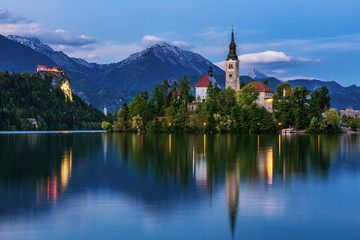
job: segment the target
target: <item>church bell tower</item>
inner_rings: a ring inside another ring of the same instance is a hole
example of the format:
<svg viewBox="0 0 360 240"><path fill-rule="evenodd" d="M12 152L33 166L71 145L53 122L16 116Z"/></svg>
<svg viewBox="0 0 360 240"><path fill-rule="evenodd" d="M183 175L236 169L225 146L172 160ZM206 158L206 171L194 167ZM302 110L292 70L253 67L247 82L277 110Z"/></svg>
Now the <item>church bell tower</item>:
<svg viewBox="0 0 360 240"><path fill-rule="evenodd" d="M239 77L239 62L238 57L236 53L236 45L234 41L234 33L232 29L231 42L229 46L229 53L225 62L226 66L226 75L225 88L231 87L233 89L237 91L240 90Z"/></svg>

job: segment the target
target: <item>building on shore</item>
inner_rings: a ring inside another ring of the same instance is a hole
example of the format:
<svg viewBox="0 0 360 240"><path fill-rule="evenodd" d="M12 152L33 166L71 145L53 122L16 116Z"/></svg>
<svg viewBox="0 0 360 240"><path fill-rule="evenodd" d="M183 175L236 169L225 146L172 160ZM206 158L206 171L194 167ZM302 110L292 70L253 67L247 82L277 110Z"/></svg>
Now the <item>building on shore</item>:
<svg viewBox="0 0 360 240"><path fill-rule="evenodd" d="M272 105L273 101L273 97L274 91L269 87L263 83L259 81L255 81L247 84L247 86L249 86L253 88L253 91L255 91L259 92L259 95L256 101L256 103L260 106L266 107L265 108L266 110L270 112L273 112L273 107Z"/></svg>
<svg viewBox="0 0 360 240"><path fill-rule="evenodd" d="M208 86L210 82L214 85L217 84L216 80L213 76L213 73L212 66L210 65L208 73L203 75L203 77L194 85L195 91L195 95L196 101L200 101L201 102L205 100L207 96L207 92Z"/></svg>

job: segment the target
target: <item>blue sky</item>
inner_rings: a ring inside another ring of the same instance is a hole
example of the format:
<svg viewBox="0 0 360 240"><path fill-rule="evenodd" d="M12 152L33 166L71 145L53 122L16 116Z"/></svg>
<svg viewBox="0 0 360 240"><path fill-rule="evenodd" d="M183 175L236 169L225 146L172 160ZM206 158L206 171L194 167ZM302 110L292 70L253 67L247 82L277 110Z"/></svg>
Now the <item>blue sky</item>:
<svg viewBox="0 0 360 240"><path fill-rule="evenodd" d="M0 0L0 34L6 35L13 34L38 37L42 41L57 50L61 50L71 56L80 57L92 62L104 63L117 62L138 51L157 43L166 41L181 48L199 53L220 66L226 57L230 40L231 26L234 26L237 53L240 57L241 74L247 73L251 68L255 68L268 75L285 80L297 77L314 78L330 81L336 81L345 86L353 84L360 85L360 0L305 0L299 1L277 0L226 1L204 0L184 0L180 1L146 0L117 1L113 0L65 0L33 1L21 0L4 1Z"/></svg>

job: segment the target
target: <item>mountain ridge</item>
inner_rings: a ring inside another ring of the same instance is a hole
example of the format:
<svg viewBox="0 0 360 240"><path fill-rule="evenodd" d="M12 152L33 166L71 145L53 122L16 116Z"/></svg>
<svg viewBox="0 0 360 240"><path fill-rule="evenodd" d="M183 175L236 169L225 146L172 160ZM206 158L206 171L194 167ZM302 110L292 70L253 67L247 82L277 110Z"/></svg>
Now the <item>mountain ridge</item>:
<svg viewBox="0 0 360 240"><path fill-rule="evenodd" d="M20 45L29 47L34 55L41 54L45 62L36 62L43 65L50 64L60 66L67 71L72 83L73 91L89 103L91 103L99 109L107 107L110 112L117 111L123 102L129 102L138 90L151 90L155 85L160 83L167 79L174 81L180 80L182 75L188 75L189 82L193 85L199 80L204 73L207 73L209 66L212 65L214 73L221 87L224 88L225 82L225 72L203 57L199 54L184 50L166 43L156 44L139 52L132 54L127 58L117 63L104 64L90 63L83 59L77 58L72 58L60 51L55 51L50 47L39 40L34 38L27 38L16 36L8 36L8 40L12 39L12 41ZM329 82L319 80L296 79L288 81L294 86L304 86L313 91L322 86L327 86L332 99L333 107L340 109L347 107L357 108L360 109L360 99L356 94L360 94L360 89L357 85L345 87L334 81ZM241 76L240 81L248 82L250 78L254 78L259 81L268 80L269 87L273 89L282 81L278 79L264 75L258 70L254 69L244 76ZM14 72L28 71L32 74L36 69L35 65L33 68L18 66L16 59L15 58L9 68ZM110 103L112 98L114 103Z"/></svg>

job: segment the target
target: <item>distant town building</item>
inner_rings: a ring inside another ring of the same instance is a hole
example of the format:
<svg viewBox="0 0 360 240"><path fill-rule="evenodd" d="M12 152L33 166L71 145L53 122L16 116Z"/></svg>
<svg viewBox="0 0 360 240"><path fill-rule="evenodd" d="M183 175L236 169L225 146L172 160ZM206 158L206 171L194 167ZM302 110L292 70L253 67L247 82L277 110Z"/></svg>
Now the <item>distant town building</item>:
<svg viewBox="0 0 360 240"><path fill-rule="evenodd" d="M197 101L203 101L206 99L207 93L207 89L210 82L214 85L217 83L215 78L213 76L213 72L211 64L209 68L208 74L204 74L202 78L195 84L195 97Z"/></svg>
<svg viewBox="0 0 360 240"><path fill-rule="evenodd" d="M51 68L47 68L46 66L42 65L38 65L37 68L37 72L43 71L54 72L59 72L64 73L64 72L63 70L59 70L59 69L55 67Z"/></svg>
<svg viewBox="0 0 360 240"><path fill-rule="evenodd" d="M105 116L107 116L107 108L105 106L103 110Z"/></svg>
<svg viewBox="0 0 360 240"><path fill-rule="evenodd" d="M236 45L234 39L234 33L232 29L231 41L229 47L229 53L225 62L226 67L225 90L229 87L237 91L240 90L240 86L239 79L240 78L239 71L239 62L238 57L236 51Z"/></svg>
<svg viewBox="0 0 360 240"><path fill-rule="evenodd" d="M360 118L360 110L346 109L345 110L341 110L340 113L341 116L345 115L346 116L351 117Z"/></svg>
<svg viewBox="0 0 360 240"><path fill-rule="evenodd" d="M253 90L259 92L259 95L257 101L256 99L256 103L260 106L264 106L263 107L270 112L273 112L273 105L272 107L273 97L274 91L263 83L258 81L253 81L255 82L251 82L246 86L249 86L253 88Z"/></svg>

